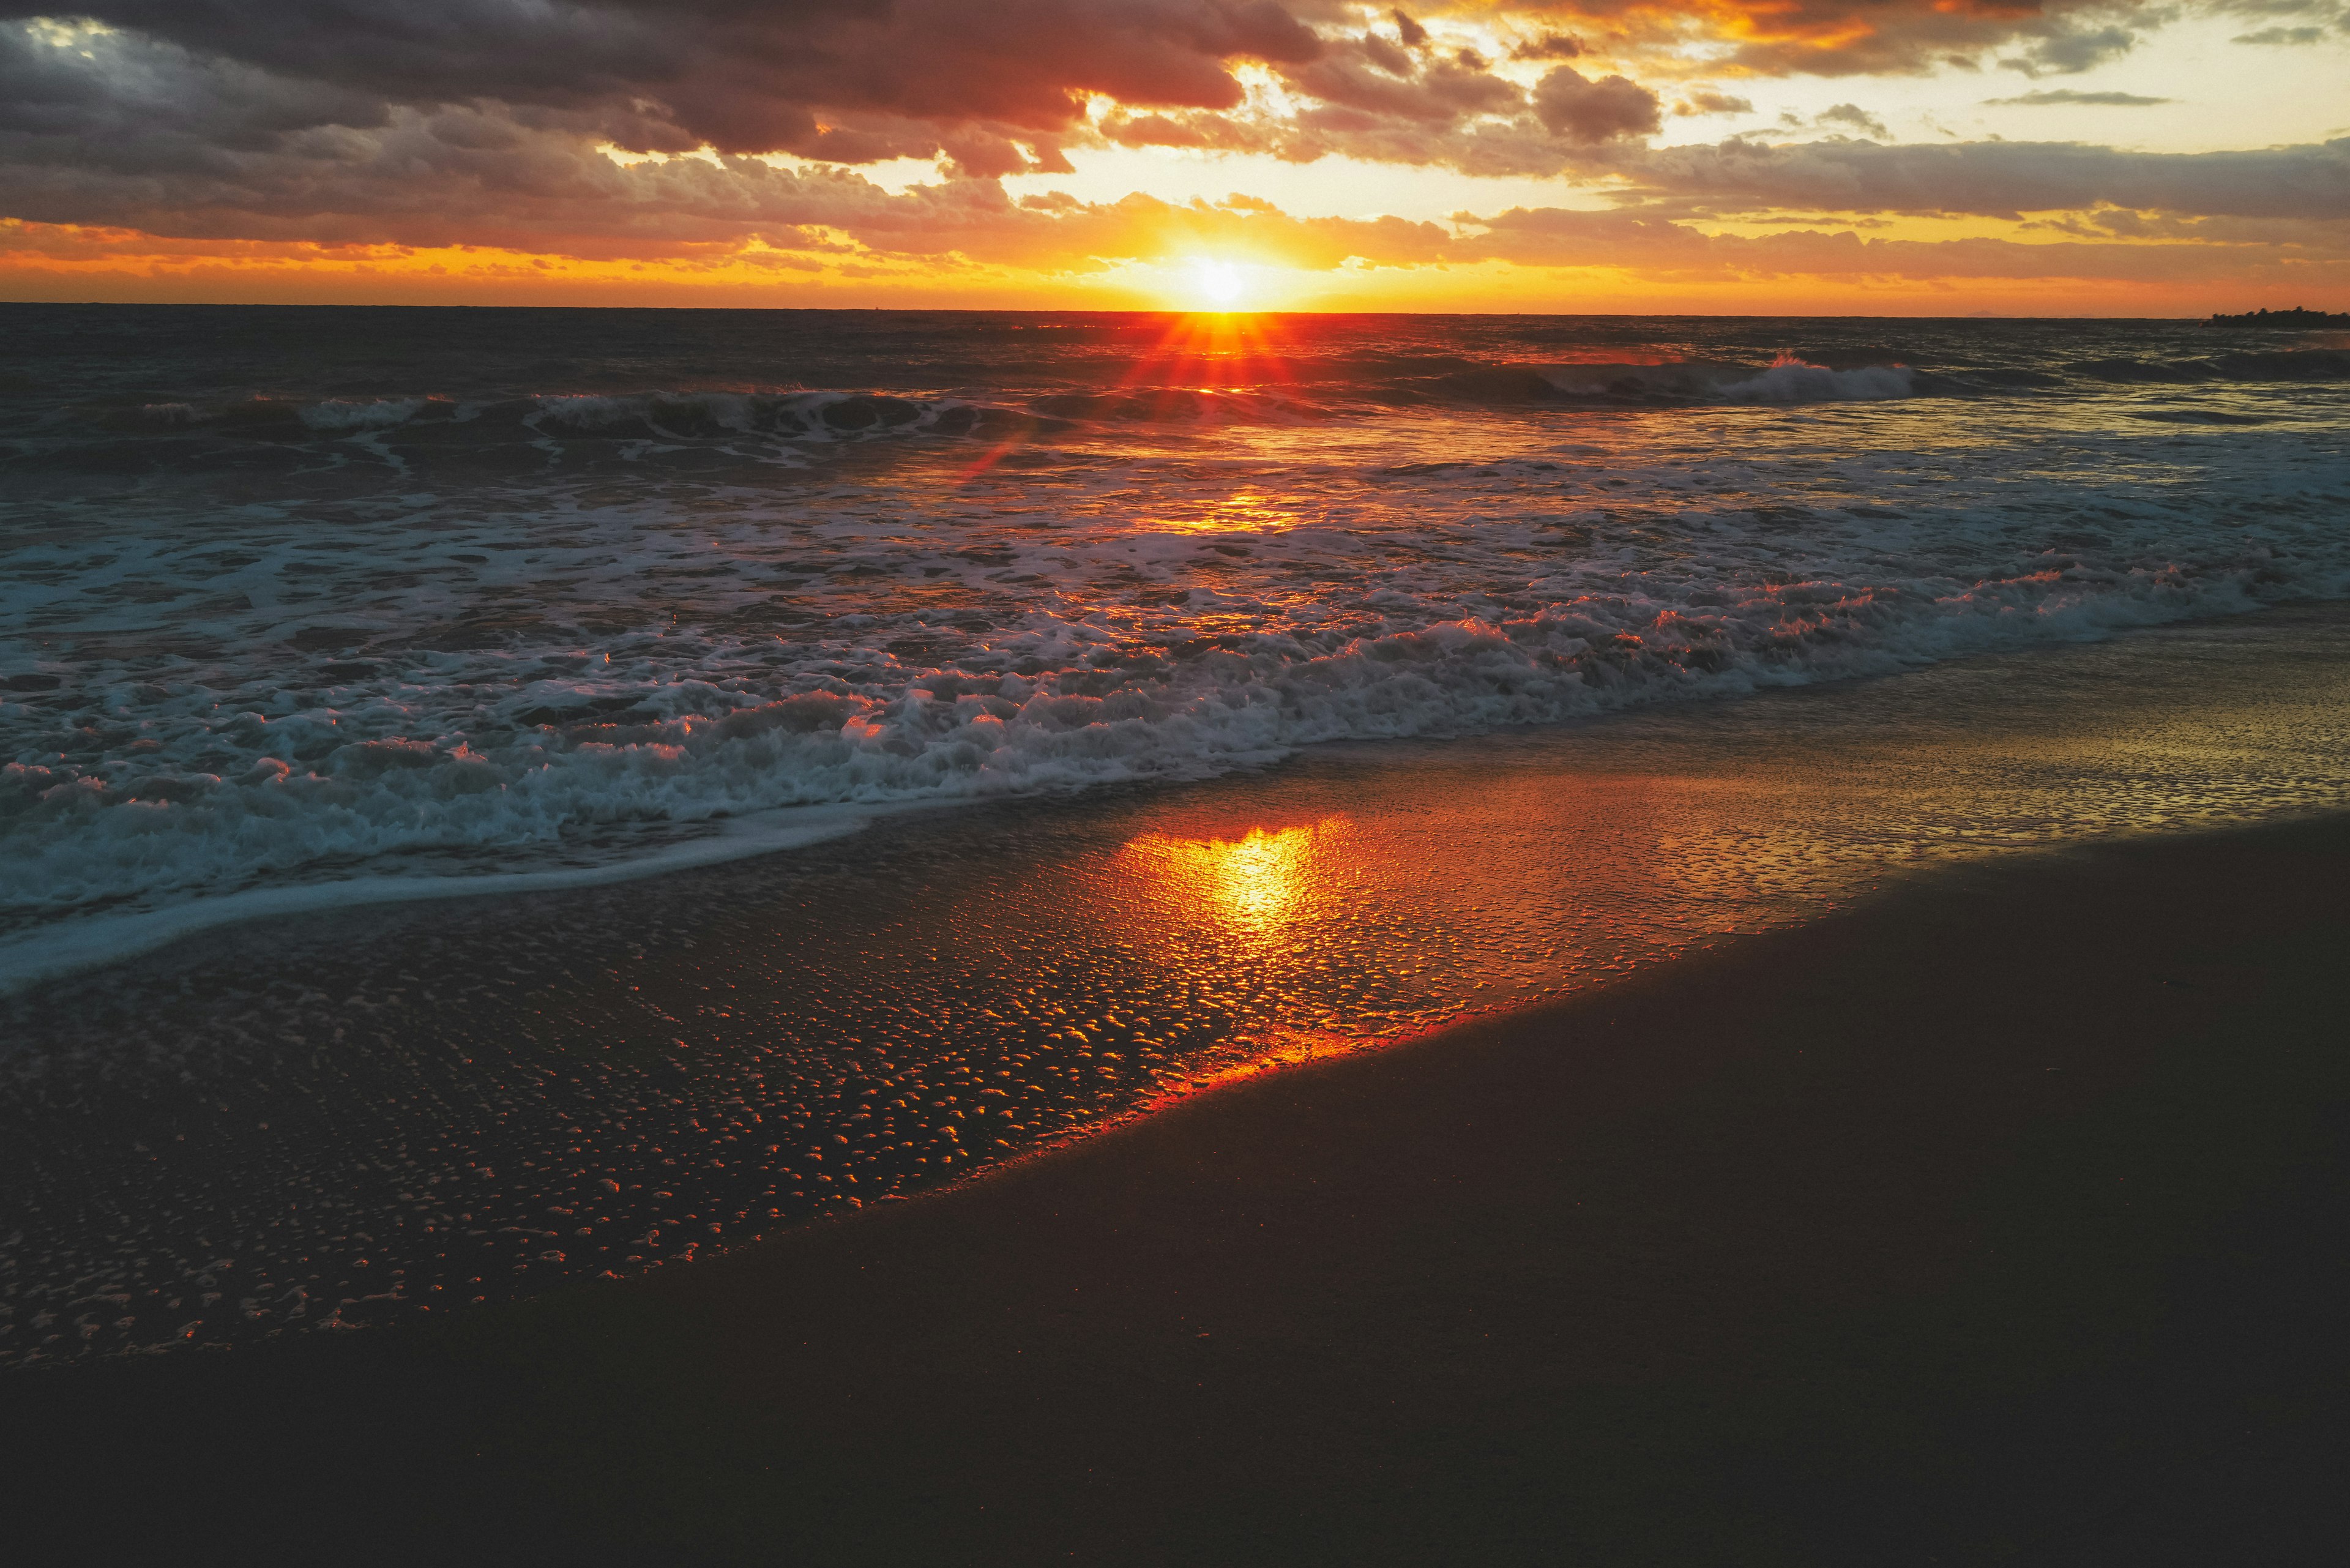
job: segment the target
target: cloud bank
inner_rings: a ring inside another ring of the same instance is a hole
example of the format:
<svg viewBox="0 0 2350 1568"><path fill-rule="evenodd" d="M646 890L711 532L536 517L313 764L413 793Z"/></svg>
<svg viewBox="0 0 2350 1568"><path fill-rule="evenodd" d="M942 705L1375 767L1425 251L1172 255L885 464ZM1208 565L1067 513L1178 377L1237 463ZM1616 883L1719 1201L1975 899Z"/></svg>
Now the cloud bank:
<svg viewBox="0 0 2350 1568"><path fill-rule="evenodd" d="M2054 141L1900 145L1880 114L1846 102L1764 137L1658 148L1667 119L1753 113L1752 85L1777 78L2001 67L2033 79L2077 74L2126 53L2177 8L2093 0L2019 7L1996 0L1780 0L1751 5L1613 0L1382 8L1291 0L98 0L65 15L0 0L0 214L25 234L109 230L189 243L490 248L577 258L658 258L750 252L810 268L920 262L1075 273L1220 247L1296 267L1644 266L1706 271L2008 275L2033 264L2080 277L2127 266L2334 263L2350 213L2350 140L2224 153L2156 154ZM1562 204L1440 224L1386 218L1292 217L1263 202L1091 202L1006 193L1004 176L1071 173L1070 152L1114 146L1253 154L1305 165L1327 157L1561 182ZM2038 235L1900 241L1851 232L1890 218L2037 224ZM2243 38L2337 25L2326 0L2238 0L2230 13L2273 24ZM2046 86L1987 103L2141 107L2159 98ZM906 158L936 162L938 178L893 192L858 170Z"/></svg>

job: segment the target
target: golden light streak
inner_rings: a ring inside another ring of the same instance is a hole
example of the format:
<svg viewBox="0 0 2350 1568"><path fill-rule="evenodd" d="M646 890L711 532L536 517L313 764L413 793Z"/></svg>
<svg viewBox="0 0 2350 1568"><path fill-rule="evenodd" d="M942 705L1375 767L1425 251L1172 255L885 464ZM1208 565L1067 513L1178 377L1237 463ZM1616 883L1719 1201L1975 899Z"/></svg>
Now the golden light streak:
<svg viewBox="0 0 2350 1568"><path fill-rule="evenodd" d="M1253 829L1237 840L1179 838L1159 834L1146 835L1128 843L1119 856L1126 867L1191 905L1212 911L1231 927L1261 941L1277 941L1285 927L1308 911L1318 862L1348 830L1347 818L1335 815L1309 825L1272 830Z"/></svg>

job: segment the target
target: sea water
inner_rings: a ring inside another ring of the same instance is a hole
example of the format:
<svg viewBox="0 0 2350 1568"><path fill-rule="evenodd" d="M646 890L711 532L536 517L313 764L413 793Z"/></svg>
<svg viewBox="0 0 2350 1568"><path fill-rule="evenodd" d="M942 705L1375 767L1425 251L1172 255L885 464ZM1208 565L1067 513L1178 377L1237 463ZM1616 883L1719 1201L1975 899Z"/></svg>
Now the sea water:
<svg viewBox="0 0 2350 1568"><path fill-rule="evenodd" d="M1462 733L1916 667L1951 657L2343 593L2350 583L2350 351L2328 339L2183 323L17 306L0 316L0 987L108 959L213 920L321 903L613 874L806 841L882 807L1207 775L1322 742Z"/></svg>

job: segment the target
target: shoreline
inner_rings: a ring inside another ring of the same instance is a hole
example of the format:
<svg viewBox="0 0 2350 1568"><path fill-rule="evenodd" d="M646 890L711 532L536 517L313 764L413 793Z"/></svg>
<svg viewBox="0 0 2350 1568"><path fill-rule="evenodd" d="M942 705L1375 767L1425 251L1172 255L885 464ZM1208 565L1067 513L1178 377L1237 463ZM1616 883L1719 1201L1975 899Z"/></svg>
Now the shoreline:
<svg viewBox="0 0 2350 1568"><path fill-rule="evenodd" d="M425 1550L456 1563L680 1551L694 1561L1540 1562L1569 1550L1608 1562L2192 1562L2268 1553L2350 1522L2328 1478L2350 1432L2350 1364L2333 1321L2350 1256L2350 1064L2339 1054L2350 815L2142 841L1949 868L1810 924L1738 940L1554 1004L1240 1084L912 1201L867 1209L693 1268L549 1294L441 1324L0 1380L17 1531L67 1562L215 1530L243 1544L335 1542L348 1561Z"/></svg>
<svg viewBox="0 0 2350 1568"><path fill-rule="evenodd" d="M22 1326L0 1338L0 1365L229 1343L452 1313L716 1251L1067 1139L1261 1062L1344 1053L1605 983L1728 936L1793 924L1913 870L2047 846L2310 812L2350 801L2350 763L2335 717L2350 687L2350 613L2324 606L2045 653L1940 666L1903 679L1557 731L1335 749L1259 774L1030 809L1018 804L899 817L885 831L658 878L550 895L383 906L212 933L144 962L0 1005L0 1030L17 1046L0 1081L0 1186L16 1195L0 1293Z"/></svg>
<svg viewBox="0 0 2350 1568"><path fill-rule="evenodd" d="M1144 775L1047 786L1035 791L828 801L668 824L680 832L657 849L608 862L424 877L377 870L338 880L290 880L107 914L70 914L60 925L22 928L0 938L0 1000L32 993L54 982L104 971L216 931L383 905L556 893L656 878L807 847L836 837L857 836L890 818L1007 805L1032 809L1090 804L1123 792L1180 791L1241 778L1305 758L1373 748L1553 736L1628 721L1667 722L1693 711L1776 696L1817 694L1976 663L2064 654L2072 649L2127 644L2146 638L2294 616L2350 617L2350 598L2313 595L2164 620L2104 625L2091 633L1986 646L1868 674L1844 674L1738 691L1700 691L1540 723L1509 724L1461 735L1409 733L1305 742L1268 759L1224 758L1204 777ZM387 852L369 864L395 864L400 857Z"/></svg>

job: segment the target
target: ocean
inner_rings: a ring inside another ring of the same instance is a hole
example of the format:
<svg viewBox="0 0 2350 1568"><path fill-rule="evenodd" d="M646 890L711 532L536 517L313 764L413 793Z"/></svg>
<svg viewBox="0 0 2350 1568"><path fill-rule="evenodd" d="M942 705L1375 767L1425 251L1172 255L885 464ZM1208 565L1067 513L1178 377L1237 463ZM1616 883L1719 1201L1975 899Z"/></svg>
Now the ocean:
<svg viewBox="0 0 2350 1568"><path fill-rule="evenodd" d="M0 336L0 1363L219 1343L425 1314L654 1265L946 1180L1219 1082L1533 1002L1857 896L1885 877L1981 854L2339 807L2350 794L2350 618L2349 350L2339 337L2181 322L1 306Z"/></svg>

